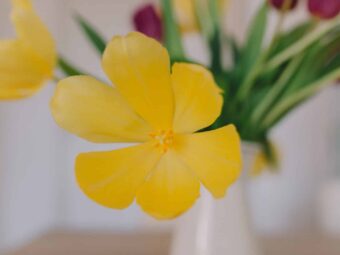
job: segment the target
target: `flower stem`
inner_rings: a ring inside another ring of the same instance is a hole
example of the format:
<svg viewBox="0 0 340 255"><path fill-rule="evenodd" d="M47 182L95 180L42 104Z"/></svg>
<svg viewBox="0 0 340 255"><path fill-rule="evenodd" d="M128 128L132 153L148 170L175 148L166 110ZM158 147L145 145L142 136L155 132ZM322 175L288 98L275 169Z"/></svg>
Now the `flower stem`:
<svg viewBox="0 0 340 255"><path fill-rule="evenodd" d="M302 38L298 41L269 61L265 67L265 70L268 71L275 69L290 58L297 54L305 49L328 32L333 28L338 25L340 24L340 19L335 19L337 20L331 21L329 22L320 27L315 27L312 32L308 35Z"/></svg>
<svg viewBox="0 0 340 255"><path fill-rule="evenodd" d="M302 89L296 93L280 103L275 107L273 109L264 120L262 125L261 125L264 129L269 127L274 124L276 120L280 118L281 115L288 111L292 107L297 104L301 102L309 97L314 95L318 91L329 84L331 82L337 79L340 75L340 68L338 68L327 75L323 77L311 84L306 86Z"/></svg>
<svg viewBox="0 0 340 255"><path fill-rule="evenodd" d="M254 124L259 123L260 121L279 95L284 89L287 83L296 69L300 64L304 56L298 55L296 58L291 61L278 80L271 88L264 98L259 104L254 111L251 117L250 122Z"/></svg>
<svg viewBox="0 0 340 255"><path fill-rule="evenodd" d="M261 72L268 56L277 43L277 40L281 32L284 22L284 20L286 16L287 10L286 6L289 6L292 0L285 0L283 7L283 9L280 13L278 21L275 26L274 33L270 40L268 48L263 51L257 62L251 70L249 74L241 85L240 89L238 94L240 101L244 100L247 96L253 85L255 80Z"/></svg>
<svg viewBox="0 0 340 255"><path fill-rule="evenodd" d="M75 67L75 66L68 61L64 58L61 56L59 56L58 61L58 65L60 69L65 75L70 76L79 75L84 74L84 72Z"/></svg>
<svg viewBox="0 0 340 255"><path fill-rule="evenodd" d="M161 4L162 8L164 21L165 39L165 43L170 55L172 60L174 61L183 60L185 57L184 51L178 26L175 20L172 4L170 0L161 0Z"/></svg>
<svg viewBox="0 0 340 255"><path fill-rule="evenodd" d="M209 39L210 48L211 52L211 67L214 71L216 73L221 73L223 68L222 67L222 63L221 54L222 56L221 47L220 37L221 29L220 20L218 7L217 4L217 0L210 0L209 3L210 23L211 21L213 29L212 33L213 33Z"/></svg>

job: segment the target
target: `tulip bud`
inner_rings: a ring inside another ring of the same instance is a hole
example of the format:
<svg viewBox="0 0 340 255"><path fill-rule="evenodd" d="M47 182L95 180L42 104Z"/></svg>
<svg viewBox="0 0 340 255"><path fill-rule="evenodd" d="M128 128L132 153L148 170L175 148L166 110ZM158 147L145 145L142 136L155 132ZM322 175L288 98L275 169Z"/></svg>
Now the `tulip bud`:
<svg viewBox="0 0 340 255"><path fill-rule="evenodd" d="M154 6L150 4L147 4L138 9L135 13L133 17L133 21L135 29L140 32L159 41L162 41L163 33L162 21Z"/></svg>
<svg viewBox="0 0 340 255"><path fill-rule="evenodd" d="M272 6L279 10L291 10L295 8L297 6L298 0L269 0Z"/></svg>
<svg viewBox="0 0 340 255"><path fill-rule="evenodd" d="M311 14L316 17L323 19L330 19L335 17L339 14L340 10L340 0L308 0L308 8Z"/></svg>

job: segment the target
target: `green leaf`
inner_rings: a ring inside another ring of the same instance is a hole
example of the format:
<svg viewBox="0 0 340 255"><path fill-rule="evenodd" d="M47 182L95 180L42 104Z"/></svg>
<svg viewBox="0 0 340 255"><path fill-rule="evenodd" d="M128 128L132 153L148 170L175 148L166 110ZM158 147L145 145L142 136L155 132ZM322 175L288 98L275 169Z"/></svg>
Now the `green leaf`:
<svg viewBox="0 0 340 255"><path fill-rule="evenodd" d="M241 56L241 51L238 45L237 44L236 40L232 39L231 42L231 48L233 60L233 61L236 66L239 61Z"/></svg>
<svg viewBox="0 0 340 255"><path fill-rule="evenodd" d="M340 75L340 55L334 59L332 64L333 68L332 70L328 70L328 72L314 82L304 86L304 87L288 97L285 98L275 106L265 119L262 125L267 129L271 127L286 116L288 113L306 100L313 96L319 91L326 86L330 84L337 79Z"/></svg>
<svg viewBox="0 0 340 255"><path fill-rule="evenodd" d="M75 19L81 28L84 34L87 38L89 41L98 52L101 56L104 51L106 46L106 40L100 34L89 22L79 15L77 15L76 14Z"/></svg>
<svg viewBox="0 0 340 255"><path fill-rule="evenodd" d="M242 51L240 63L238 67L239 72L239 79L242 80L250 71L259 60L262 51L264 36L266 31L267 23L267 19L268 5L266 1L258 11L254 19L251 23L251 25L249 29L245 47Z"/></svg>
<svg viewBox="0 0 340 255"><path fill-rule="evenodd" d="M340 19L335 19L330 21L322 23L319 27L315 27L312 31L282 51L277 54L269 60L264 69L268 71L276 68L307 48L322 38L328 33L332 30L337 28L340 24Z"/></svg>
<svg viewBox="0 0 340 255"><path fill-rule="evenodd" d="M252 95L248 98L242 103L242 107L238 110L236 114L239 116L240 127L241 127L239 131L241 135L242 138L252 139L253 140L257 138L259 134L257 131L258 123L256 122L251 122L250 119L251 114L258 108L259 102L262 102L263 98L268 94L269 87L262 87L264 88L257 89L252 91Z"/></svg>
<svg viewBox="0 0 340 255"><path fill-rule="evenodd" d="M241 58L238 66L236 66L236 76L239 84L238 89L236 92L234 106L239 102L243 102L249 93L257 77L261 71L263 62L265 60L267 51L262 51L263 43L267 25L267 21L268 5L265 1L259 10L249 29L245 47L242 51Z"/></svg>
<svg viewBox="0 0 340 255"><path fill-rule="evenodd" d="M61 70L67 76L82 75L85 73L81 71L68 62L67 60L60 56L59 55L58 61L58 65Z"/></svg>
<svg viewBox="0 0 340 255"><path fill-rule="evenodd" d="M316 75L317 74L315 68L313 66L319 55L320 51L324 50L324 47L320 44L316 43L307 49L303 53L303 58L301 62L297 68L296 67L295 71L290 79L286 84L286 89L285 87L284 95L288 95L292 93L298 89L302 86L308 84L314 80L318 78Z"/></svg>
<svg viewBox="0 0 340 255"><path fill-rule="evenodd" d="M288 113L315 93L317 92L317 86L323 86L322 81L326 82L328 76L332 77L332 72L340 67L340 50L339 52L340 33L333 30L321 38L298 55L293 58L282 72L278 81L274 84L266 97L259 104L255 109L252 117L254 122L259 123L258 127L259 129L268 128L267 123L272 122L271 126L278 122ZM312 90L314 86L315 91Z"/></svg>
<svg viewBox="0 0 340 255"><path fill-rule="evenodd" d="M230 48L232 60L233 60L234 66L238 65L239 59L240 61L241 54L241 50L238 44L234 38L228 35L223 35L223 40L222 40L225 44L226 46Z"/></svg>
<svg viewBox="0 0 340 255"><path fill-rule="evenodd" d="M283 96L287 95L288 96L291 94L307 85L312 83L329 72L330 71L334 70L334 66L329 66L330 63L334 63L334 59L338 54L340 39L340 33L337 34L332 30L329 34L319 40L312 45L303 52L304 58L302 62L299 66L289 82L286 86L287 88Z"/></svg>
<svg viewBox="0 0 340 255"><path fill-rule="evenodd" d="M311 29L314 24L315 23L311 21L307 21L288 31L284 33L280 34L281 35L277 38L276 43L272 49L269 54L269 58L270 58L281 51L282 51L288 47L295 42L302 38Z"/></svg>
<svg viewBox="0 0 340 255"><path fill-rule="evenodd" d="M193 0L195 11L195 16L197 17L197 21L201 32L207 41L211 40L212 35L213 37L214 27L214 23L212 19L211 18L211 9L212 5L210 4L207 7L207 2L200 0ZM210 3L212 2L216 0L212 0L208 2Z"/></svg>
<svg viewBox="0 0 340 255"><path fill-rule="evenodd" d="M222 55L221 50L222 50L221 46L220 37L219 31L216 30L212 38L209 42L210 51L211 55L211 67L212 71L214 74L218 74L222 73L223 69L222 65L222 61L221 57Z"/></svg>
<svg viewBox="0 0 340 255"><path fill-rule="evenodd" d="M211 67L213 71L213 73L217 74L221 74L223 72L222 61L222 52L221 37L220 14L219 16L220 11L218 8L218 0L210 0L209 2L208 0L209 17L211 24L212 22L213 32L211 38L208 39L209 41L211 56Z"/></svg>
<svg viewBox="0 0 340 255"><path fill-rule="evenodd" d="M257 101L257 105L253 107L251 113L248 125L252 125L256 131L260 126L259 124L262 120L267 114L278 100L280 96L290 82L293 75L301 64L303 60L303 56L300 54L295 57L282 71L278 79L272 85L268 87L268 91L261 99Z"/></svg>

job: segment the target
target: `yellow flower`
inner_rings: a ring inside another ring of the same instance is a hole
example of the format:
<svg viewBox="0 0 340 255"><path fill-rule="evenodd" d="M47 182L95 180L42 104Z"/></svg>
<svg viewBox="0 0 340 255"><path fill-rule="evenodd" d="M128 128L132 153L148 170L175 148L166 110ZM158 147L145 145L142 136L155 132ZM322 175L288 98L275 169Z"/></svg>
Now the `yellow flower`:
<svg viewBox="0 0 340 255"><path fill-rule="evenodd" d="M138 145L107 152L93 152L80 154L76 160L76 177L80 187L87 196L98 203L107 207L120 209L128 207L135 199L145 212L160 220L176 217L191 207L200 194L200 181L217 198L224 196L226 190L238 177L241 166L239 137L233 125L207 132L193 133L212 124L220 114L222 103L222 98L210 72L198 65L175 63L170 74L169 53L158 42L139 33L133 32L124 37L118 36L113 38L105 50L102 61L103 70L116 87L110 86L89 76L75 76L60 81L51 103L51 111L57 123L63 128L89 141L102 143L125 142L134 142Z"/></svg>
<svg viewBox="0 0 340 255"><path fill-rule="evenodd" d="M197 31L198 29L198 25L197 16L195 8L195 1L199 1L208 8L208 1L212 1L210 0L173 0L173 3L176 16L178 22L180 27L183 32L190 32ZM229 0L217 0L221 11L225 8L225 6L228 1Z"/></svg>
<svg viewBox="0 0 340 255"><path fill-rule="evenodd" d="M270 143L270 148L273 153L273 162L270 162L267 157L263 151L264 150L260 150L255 157L252 168L251 169L250 175L254 177L256 177L262 174L265 170L269 168L273 168L273 169L277 168L280 160L280 155L279 151L277 147L274 143Z"/></svg>
<svg viewBox="0 0 340 255"><path fill-rule="evenodd" d="M56 53L54 41L47 29L35 12L29 0L12 0L13 9L11 17L15 27L17 35L17 39L0 40L0 99L13 99L27 97L38 91L46 80L52 77L54 68L56 63Z"/></svg>

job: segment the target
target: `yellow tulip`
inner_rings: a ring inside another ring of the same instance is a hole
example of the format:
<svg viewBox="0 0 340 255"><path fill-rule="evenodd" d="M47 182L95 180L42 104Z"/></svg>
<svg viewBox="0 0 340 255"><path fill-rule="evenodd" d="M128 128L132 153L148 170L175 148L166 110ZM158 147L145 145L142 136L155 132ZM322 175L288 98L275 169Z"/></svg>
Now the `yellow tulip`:
<svg viewBox="0 0 340 255"><path fill-rule="evenodd" d="M44 82L52 77L57 58L54 41L48 30L36 14L29 0L12 0L12 4L13 8L11 17L17 33L17 39L0 40L0 99L13 99L31 96L41 88Z"/></svg>
<svg viewBox="0 0 340 255"><path fill-rule="evenodd" d="M195 2L197 1L201 1L201 4L206 5L206 6L208 10L208 1L213 1L211 0L173 0L173 3L176 16L178 23L180 27L183 32L190 32L197 31L199 26L198 24L196 11L195 6ZM228 0L217 0L221 11L221 13L224 8Z"/></svg>
<svg viewBox="0 0 340 255"><path fill-rule="evenodd" d="M76 160L76 177L80 187L89 198L106 207L120 209L128 207L135 199L145 212L159 219L169 219L179 215L191 207L200 194L200 181L217 198L223 197L226 190L239 176L241 164L240 141L234 126L230 125L211 131L194 133L212 124L220 114L223 101L220 91L208 70L198 65L179 63L174 64L170 74L170 62L168 52L160 43L137 32L133 32L123 37L117 36L112 39L105 50L102 61L103 69L115 87L106 84L89 76L74 76L60 81L51 102L51 111L57 123L70 132L90 141L100 143L133 142L138 144L126 148L104 152L92 152L80 154Z"/></svg>

